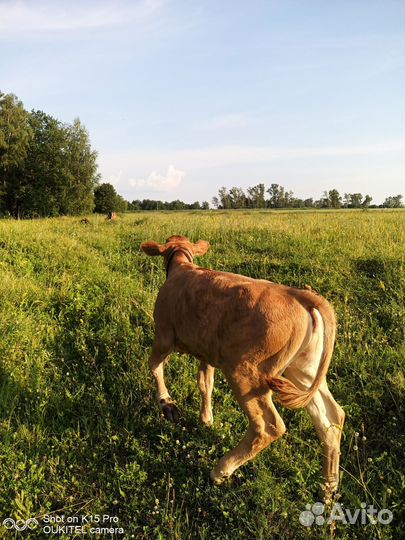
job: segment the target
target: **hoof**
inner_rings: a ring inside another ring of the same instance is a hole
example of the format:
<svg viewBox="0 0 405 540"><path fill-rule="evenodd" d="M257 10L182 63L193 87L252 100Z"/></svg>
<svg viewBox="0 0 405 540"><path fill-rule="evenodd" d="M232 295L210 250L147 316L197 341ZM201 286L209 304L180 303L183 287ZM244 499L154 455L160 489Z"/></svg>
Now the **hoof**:
<svg viewBox="0 0 405 540"><path fill-rule="evenodd" d="M221 485L230 475L225 473L222 471L221 471L218 473L217 473L214 468L210 473L210 477L212 481L215 485Z"/></svg>
<svg viewBox="0 0 405 540"><path fill-rule="evenodd" d="M336 481L331 481L333 482L326 482L323 486L322 484L323 497L325 504L330 504L334 499L338 498L337 489L338 491L338 485Z"/></svg>
<svg viewBox="0 0 405 540"><path fill-rule="evenodd" d="M200 421L206 426L212 426L213 424L213 416L211 415L200 415Z"/></svg>
<svg viewBox="0 0 405 540"><path fill-rule="evenodd" d="M164 402L166 403L161 404L161 410L165 418L170 421L175 423L178 422L179 418L179 411L175 404L172 402L168 402L170 403Z"/></svg>

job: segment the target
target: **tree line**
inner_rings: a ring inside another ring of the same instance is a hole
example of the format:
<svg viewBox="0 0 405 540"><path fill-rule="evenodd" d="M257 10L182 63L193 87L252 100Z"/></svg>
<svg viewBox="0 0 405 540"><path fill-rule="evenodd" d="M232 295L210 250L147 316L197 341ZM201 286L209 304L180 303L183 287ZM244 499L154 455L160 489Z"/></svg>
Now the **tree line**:
<svg viewBox="0 0 405 540"><path fill-rule="evenodd" d="M201 204L198 200L190 204L184 202L180 200L174 200L169 202L158 200L145 199L141 200L135 200L128 204L128 211L143 210L208 210L210 207L208 202L204 200Z"/></svg>
<svg viewBox="0 0 405 540"><path fill-rule="evenodd" d="M277 209L300 208L330 209L345 208L403 208L402 195L388 196L381 205L372 204L372 197L368 194L364 196L360 193L345 193L341 196L336 188L322 193L322 197L318 199L310 198L302 199L294 196L293 192L278 184L272 184L267 190L264 184L260 183L255 186L248 187L246 192L241 188L235 186L231 188L221 187L217 195L212 198L212 206L217 209L247 209L268 208ZM203 201L201 204L197 201L191 204L178 200L167 202L159 200L145 199L126 202L128 211L145 210L182 210L199 209L206 210L210 208L208 201Z"/></svg>
<svg viewBox="0 0 405 540"><path fill-rule="evenodd" d="M241 188L236 186L229 189L225 187L220 188L217 195L212 199L212 203L215 208L222 209L253 208L272 208L276 209L289 208L375 208L377 207L398 208L403 206L401 195L387 197L382 205L372 205L372 197L368 194L364 196L360 193L346 193L342 195L335 189L324 191L322 197L316 200L313 197L304 199L296 197L292 191L287 189L281 185L273 182L267 190L263 182L255 186L247 188L246 192Z"/></svg>
<svg viewBox="0 0 405 540"><path fill-rule="evenodd" d="M20 100L14 94L0 94L0 216L25 217L68 215L80 215L94 211L104 213L143 210L206 210L210 208L208 201L187 203L177 199L172 202L148 199L128 201L118 194L110 183L101 183L97 168L97 152L91 148L89 133L77 117L72 124L62 122L40 110L27 111ZM320 199L316 200L312 198L302 199L295 196L292 191L274 183L267 189L262 182L245 190L236 186L231 188L221 187L212 201L212 207L219 209L258 208L372 208L372 196L359 193L346 193L342 195L335 189L325 191ZM380 207L395 208L402 207L402 195L388 196Z"/></svg>
<svg viewBox="0 0 405 540"><path fill-rule="evenodd" d="M120 212L146 210L205 210L209 209L209 203L204 200L201 204L197 201L190 204L184 202L180 200L176 200L169 202L165 201L148 199L128 201L116 193L115 188L109 183L103 183L95 188L95 211L101 213L109 213L113 211Z"/></svg>

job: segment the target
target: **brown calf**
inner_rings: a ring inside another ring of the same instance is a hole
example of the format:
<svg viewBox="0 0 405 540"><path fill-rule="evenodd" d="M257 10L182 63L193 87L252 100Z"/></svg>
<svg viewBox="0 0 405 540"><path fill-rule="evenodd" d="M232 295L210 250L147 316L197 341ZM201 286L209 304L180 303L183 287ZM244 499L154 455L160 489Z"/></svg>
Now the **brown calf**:
<svg viewBox="0 0 405 540"><path fill-rule="evenodd" d="M335 335L335 317L333 309L324 298L310 290L303 290L235 274L204 269L193 264L193 257L205 255L210 243L201 240L193 244L184 236L171 236L163 246L155 242L142 243L141 248L147 255L164 257L167 278L158 295L154 311L155 333L150 362L150 367L157 383L158 403L165 417L173 421L178 420L178 411L164 383L163 365L170 353L174 351L193 355L201 362L198 375L198 384L202 396L201 419L206 425L213 422L211 403L215 367L222 370L239 403L249 418L249 429L237 447L222 457L211 472L211 478L219 484L239 467L284 434L285 426L272 401L272 390L276 393L281 404L289 408L305 407L312 419L319 437L323 444L323 472L329 494L337 488L339 475L340 440L345 416L344 411L335 401L327 386L326 376L333 350Z"/></svg>

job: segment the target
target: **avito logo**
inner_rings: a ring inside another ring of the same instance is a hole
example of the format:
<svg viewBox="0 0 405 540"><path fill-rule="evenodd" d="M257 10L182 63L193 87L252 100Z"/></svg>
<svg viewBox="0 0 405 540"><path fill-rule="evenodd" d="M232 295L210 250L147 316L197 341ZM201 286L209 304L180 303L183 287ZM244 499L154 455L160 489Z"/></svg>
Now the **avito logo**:
<svg viewBox="0 0 405 540"><path fill-rule="evenodd" d="M14 529L18 531L23 531L28 528L29 529L34 529L39 525L38 521L34 518L30 518L25 521L21 519L16 521L14 519L10 518L5 518L2 523L8 530Z"/></svg>
<svg viewBox="0 0 405 540"><path fill-rule="evenodd" d="M322 502L317 502L312 505L306 504L306 510L300 513L299 520L303 526L310 527L314 524L319 525L330 524L335 521L339 521L344 524L354 524L359 522L363 525L370 523L379 523L383 525L389 524L393 519L393 513L388 509L383 509L379 510L365 503L361 503L360 507L352 511L349 509L344 509L340 503L334 503L329 517L324 517L325 506Z"/></svg>

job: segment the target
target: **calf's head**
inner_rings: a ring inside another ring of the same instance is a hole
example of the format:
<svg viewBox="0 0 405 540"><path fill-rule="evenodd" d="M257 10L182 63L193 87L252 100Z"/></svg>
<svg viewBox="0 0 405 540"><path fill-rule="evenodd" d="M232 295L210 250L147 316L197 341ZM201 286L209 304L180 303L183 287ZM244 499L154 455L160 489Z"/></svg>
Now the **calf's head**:
<svg viewBox="0 0 405 540"><path fill-rule="evenodd" d="M160 244L156 242L152 241L142 243L141 246L142 251L151 256L163 256L165 260L165 267L167 268L172 258L176 252L183 252L191 263L194 257L204 255L208 250L210 246L209 242L202 240L197 241L196 243L192 243L187 237L181 236L172 236L167 239L165 244Z"/></svg>

